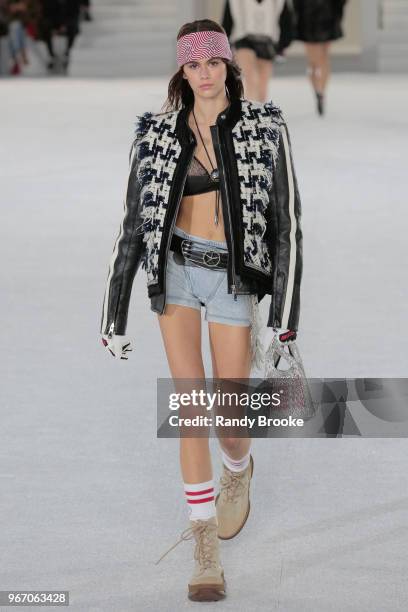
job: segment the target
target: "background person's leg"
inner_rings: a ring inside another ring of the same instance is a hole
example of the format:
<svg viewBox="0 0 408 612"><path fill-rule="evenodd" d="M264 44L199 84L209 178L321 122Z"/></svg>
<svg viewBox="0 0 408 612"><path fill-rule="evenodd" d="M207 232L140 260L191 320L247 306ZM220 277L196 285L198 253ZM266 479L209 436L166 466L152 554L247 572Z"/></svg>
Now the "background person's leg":
<svg viewBox="0 0 408 612"><path fill-rule="evenodd" d="M308 61L308 69L307 71L313 88L315 92L317 104L317 110L320 115L324 115L324 99L325 91L330 72L329 53L329 43L305 43L306 54Z"/></svg>
<svg viewBox="0 0 408 612"><path fill-rule="evenodd" d="M78 24L77 21L73 20L74 21L68 21L65 28L66 30L66 49L65 54L68 56L70 52L76 38L79 32Z"/></svg>
<svg viewBox="0 0 408 612"><path fill-rule="evenodd" d="M9 51L12 59L13 65L10 71L11 74L19 74L21 70L19 60L19 22L17 19L13 19L9 24L8 39Z"/></svg>
<svg viewBox="0 0 408 612"><path fill-rule="evenodd" d="M321 68L321 58L320 43L305 43L305 50L307 59L308 67L308 75L312 85L313 89L317 92L322 93L322 82L321 77L322 73Z"/></svg>
<svg viewBox="0 0 408 612"><path fill-rule="evenodd" d="M242 76L244 84L244 97L251 100L257 100L258 96L258 73L256 67L256 56L254 50L247 48L240 48L235 50L235 60L241 69L242 71Z"/></svg>
<svg viewBox="0 0 408 612"><path fill-rule="evenodd" d="M267 101L268 95L269 80L272 76L273 72L273 64L272 60L269 60L260 58L256 58L256 68L258 75L258 101L263 103Z"/></svg>
<svg viewBox="0 0 408 612"><path fill-rule="evenodd" d="M55 53L53 41L53 29L50 22L44 22L42 25L42 39L46 46L49 56L47 67L49 69L53 68L55 63Z"/></svg>
<svg viewBox="0 0 408 612"><path fill-rule="evenodd" d="M327 86L328 81L330 77L330 41L328 41L320 44L320 53L321 61L320 59L321 73L321 81L322 93L325 93Z"/></svg>
<svg viewBox="0 0 408 612"><path fill-rule="evenodd" d="M76 19L70 19L65 22L64 28L66 39L66 45L63 60L63 68L66 70L68 67L70 59L70 53L73 46L76 38L79 32L78 20Z"/></svg>

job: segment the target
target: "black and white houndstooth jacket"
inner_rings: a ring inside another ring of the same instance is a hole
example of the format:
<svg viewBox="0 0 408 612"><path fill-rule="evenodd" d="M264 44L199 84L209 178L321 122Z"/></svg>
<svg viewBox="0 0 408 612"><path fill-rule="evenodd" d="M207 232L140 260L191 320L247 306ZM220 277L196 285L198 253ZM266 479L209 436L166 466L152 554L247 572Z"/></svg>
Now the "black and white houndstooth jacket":
<svg viewBox="0 0 408 612"><path fill-rule="evenodd" d="M233 101L218 117L215 125L210 128L220 176L221 199L226 238L229 250L228 279L229 293L256 293L259 302L266 294L272 295L267 326L298 330L302 268L301 207L288 130L280 109L271 102L263 104L241 99ZM146 113L138 118L129 157L129 170L123 216L112 254L106 283L100 332L104 334L125 334L133 280L140 264L147 274L147 289L153 311L163 314L166 302L166 268L170 242L181 200L188 169L196 144L195 137L187 122L189 107L161 114Z"/></svg>

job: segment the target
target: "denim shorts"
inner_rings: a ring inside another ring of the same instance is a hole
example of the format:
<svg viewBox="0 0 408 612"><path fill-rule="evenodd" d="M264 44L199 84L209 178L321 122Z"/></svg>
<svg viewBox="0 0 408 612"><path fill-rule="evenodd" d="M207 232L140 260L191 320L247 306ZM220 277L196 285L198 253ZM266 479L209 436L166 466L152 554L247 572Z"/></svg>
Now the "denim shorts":
<svg viewBox="0 0 408 612"><path fill-rule="evenodd" d="M244 326L251 326L251 295L237 294L235 301L233 294L228 294L227 269L208 269L193 265L185 265L177 263L174 257L175 253L170 249L166 272L166 303L184 305L201 311L201 306L205 307L205 320L209 322L217 322L231 325ZM174 233L184 238L198 242L209 249L216 248L228 252L227 243L223 241L215 241L189 234L175 225Z"/></svg>

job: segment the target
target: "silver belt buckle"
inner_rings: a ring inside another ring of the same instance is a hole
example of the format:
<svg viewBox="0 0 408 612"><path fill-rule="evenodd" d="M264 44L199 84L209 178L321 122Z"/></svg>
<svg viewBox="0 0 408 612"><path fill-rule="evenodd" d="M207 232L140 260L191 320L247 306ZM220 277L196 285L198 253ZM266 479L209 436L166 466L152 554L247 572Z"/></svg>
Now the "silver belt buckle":
<svg viewBox="0 0 408 612"><path fill-rule="evenodd" d="M217 252L212 250L206 250L203 255L203 260L206 265L210 267L214 267L218 265L220 262L221 258L220 253Z"/></svg>
<svg viewBox="0 0 408 612"><path fill-rule="evenodd" d="M202 263L207 267L216 267L220 263L221 259L220 253L213 250L207 250L200 253L202 259ZM192 241L188 239L182 239L181 244L181 250L184 257L188 260L197 265L199 265L198 263L191 254Z"/></svg>

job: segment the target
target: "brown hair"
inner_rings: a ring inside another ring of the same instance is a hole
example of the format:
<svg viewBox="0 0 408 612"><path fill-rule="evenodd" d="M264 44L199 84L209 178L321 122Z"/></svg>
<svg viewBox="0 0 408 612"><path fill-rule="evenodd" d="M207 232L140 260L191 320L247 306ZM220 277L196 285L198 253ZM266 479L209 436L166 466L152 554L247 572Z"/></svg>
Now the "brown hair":
<svg viewBox="0 0 408 612"><path fill-rule="evenodd" d="M182 106L186 106L191 105L194 101L194 94L187 80L183 76L183 67L181 66L171 79L168 86L168 96L163 108L165 112L177 110ZM243 97L243 85L241 77L241 70L235 61L222 58L227 68L226 84L228 96L231 101L237 98ZM180 29L177 36L177 41L185 34L202 31L213 31L220 32L225 34L225 30L217 22L207 19L203 19L184 24Z"/></svg>

